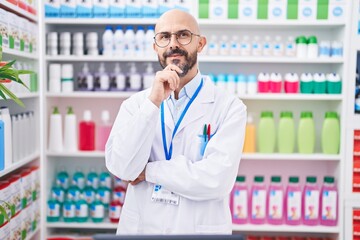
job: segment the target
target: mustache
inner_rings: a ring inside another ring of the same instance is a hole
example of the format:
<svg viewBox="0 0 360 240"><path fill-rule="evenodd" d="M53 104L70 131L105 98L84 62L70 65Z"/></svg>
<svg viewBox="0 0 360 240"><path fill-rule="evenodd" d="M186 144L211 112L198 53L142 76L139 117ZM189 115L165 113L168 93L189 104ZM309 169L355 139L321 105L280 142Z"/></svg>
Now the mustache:
<svg viewBox="0 0 360 240"><path fill-rule="evenodd" d="M170 55L177 54L187 57L188 53L184 50L178 49L171 49L171 50L164 52L163 57L166 58L170 56Z"/></svg>

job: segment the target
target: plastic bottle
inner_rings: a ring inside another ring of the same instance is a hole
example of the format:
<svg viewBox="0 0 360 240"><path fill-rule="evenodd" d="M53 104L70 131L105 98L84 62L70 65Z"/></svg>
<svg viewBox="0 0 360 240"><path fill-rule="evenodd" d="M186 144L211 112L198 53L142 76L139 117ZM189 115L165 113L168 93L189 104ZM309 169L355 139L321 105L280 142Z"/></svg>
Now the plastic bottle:
<svg viewBox="0 0 360 240"><path fill-rule="evenodd" d="M321 135L321 140L322 152L325 154L337 154L339 153L340 145L340 125L338 115L336 112L326 112L325 115L325 119L323 123Z"/></svg>
<svg viewBox="0 0 360 240"><path fill-rule="evenodd" d="M119 221L122 208L122 205L119 200L112 200L110 204L109 212L109 216L110 222L114 223L118 223Z"/></svg>
<svg viewBox="0 0 360 240"><path fill-rule="evenodd" d="M258 88L258 84L257 79L255 74L250 74L249 76L248 74L247 81L247 94L252 95L257 93Z"/></svg>
<svg viewBox="0 0 360 240"><path fill-rule="evenodd" d="M300 36L296 38L296 54L297 58L306 58L307 56L307 51L308 53L307 46L307 41L306 37L302 36Z"/></svg>
<svg viewBox="0 0 360 240"><path fill-rule="evenodd" d="M74 72L73 65L74 64L62 64L61 71L61 91L67 93L75 91L74 90L74 77L73 70Z"/></svg>
<svg viewBox="0 0 360 240"><path fill-rule="evenodd" d="M266 93L270 91L270 75L268 73L260 72L258 76L257 82L258 84L258 92L261 93Z"/></svg>
<svg viewBox="0 0 360 240"><path fill-rule="evenodd" d="M312 112L302 112L301 115L298 128L298 136L297 140L298 144L298 149L299 153L304 154L310 154L314 153L315 147L315 124L313 118Z"/></svg>
<svg viewBox="0 0 360 240"><path fill-rule="evenodd" d="M105 213L105 209L103 203L98 199L100 199L99 195L96 195L95 201L90 205L90 214L92 221L96 223L103 222L104 220Z"/></svg>
<svg viewBox="0 0 360 240"><path fill-rule="evenodd" d="M245 137L243 151L245 153L255 153L256 151L256 128L253 122L253 117L249 112L247 116L247 121L245 133Z"/></svg>
<svg viewBox="0 0 360 240"><path fill-rule="evenodd" d="M230 47L228 37L227 35L223 35L222 34L221 39L219 42L219 55L226 56L228 56L230 53Z"/></svg>
<svg viewBox="0 0 360 240"><path fill-rule="evenodd" d="M272 176L271 179L271 183L268 190L267 201L267 222L270 224L276 225L283 224L284 218L284 205L283 207L284 199L284 191L283 187L281 183L281 177L279 176Z"/></svg>
<svg viewBox="0 0 360 240"><path fill-rule="evenodd" d="M310 94L314 92L314 83L312 74L308 73L302 73L300 79L300 91L301 93Z"/></svg>
<svg viewBox="0 0 360 240"><path fill-rule="evenodd" d="M250 56L251 54L251 45L249 41L249 37L248 35L244 35L240 45L240 52L241 56Z"/></svg>
<svg viewBox="0 0 360 240"><path fill-rule="evenodd" d="M332 94L341 94L342 90L342 84L340 75L336 73L331 73L326 75L327 83L327 87L326 85L327 91L327 93Z"/></svg>
<svg viewBox="0 0 360 240"><path fill-rule="evenodd" d="M83 195L86 202L90 205L95 199L95 189L94 191L93 187L89 186L85 186L84 190L83 191Z"/></svg>
<svg viewBox="0 0 360 240"><path fill-rule="evenodd" d="M307 57L313 59L318 57L318 51L319 53L317 40L316 36L310 36L308 39L307 53Z"/></svg>
<svg viewBox="0 0 360 240"><path fill-rule="evenodd" d="M281 36L276 36L275 39L273 46L273 55L277 57L280 57L284 55L284 44L283 44Z"/></svg>
<svg viewBox="0 0 360 240"><path fill-rule="evenodd" d="M62 189L67 190L69 186L69 175L65 169L63 166L60 171L59 170L56 176L56 185L61 186Z"/></svg>
<svg viewBox="0 0 360 240"><path fill-rule="evenodd" d="M261 113L261 117L259 122L258 131L258 149L259 153L274 153L276 144L276 134L275 123L273 117L273 113L269 111L265 111Z"/></svg>
<svg viewBox="0 0 360 240"><path fill-rule="evenodd" d="M90 186L94 189L97 189L99 184L99 180L98 175L92 167L87 175L87 181L86 185L89 186Z"/></svg>
<svg viewBox="0 0 360 240"><path fill-rule="evenodd" d="M72 51L73 55L78 56L83 56L84 54L84 37L83 32L75 32L73 35Z"/></svg>
<svg viewBox="0 0 360 240"><path fill-rule="evenodd" d="M114 35L114 56L124 56L124 33L122 29L122 26L117 26Z"/></svg>
<svg viewBox="0 0 360 240"><path fill-rule="evenodd" d="M70 55L71 41L71 36L70 32L61 32L60 35L60 55L65 55L69 56Z"/></svg>
<svg viewBox="0 0 360 240"><path fill-rule="evenodd" d="M149 26L146 31L145 35L144 48L145 56L150 56L148 55L154 54L153 46L154 40L153 38L155 34L154 30L154 26Z"/></svg>
<svg viewBox="0 0 360 240"><path fill-rule="evenodd" d="M87 55L97 56L99 54L98 47L98 33L96 32L88 32L86 35L86 47Z"/></svg>
<svg viewBox="0 0 360 240"><path fill-rule="evenodd" d="M326 77L324 73L316 73L313 75L314 83L314 93L317 94L325 94L327 92L326 87Z"/></svg>
<svg viewBox="0 0 360 240"><path fill-rule="evenodd" d="M240 54L240 46L238 36L234 35L235 36L232 36L230 44L230 55L237 56L241 55Z"/></svg>
<svg viewBox="0 0 360 240"><path fill-rule="evenodd" d="M262 45L263 46L262 51L262 55L268 57L273 55L272 49L271 38L270 36L265 36L265 39Z"/></svg>
<svg viewBox="0 0 360 240"><path fill-rule="evenodd" d="M277 136L278 144L278 149L279 153L294 153L295 143L295 124L293 118L293 113L291 112L281 112L280 117L278 128L278 138Z"/></svg>
<svg viewBox="0 0 360 240"><path fill-rule="evenodd" d="M68 109L67 113L65 117L64 136L64 150L68 152L72 152L77 151L77 121L76 116L73 111L72 107L68 107Z"/></svg>
<svg viewBox="0 0 360 240"><path fill-rule="evenodd" d="M210 56L215 56L219 54L219 42L218 44L217 36L215 35L211 35L209 43L208 50L207 54Z"/></svg>
<svg viewBox="0 0 360 240"><path fill-rule="evenodd" d="M240 74L239 73L236 77L236 84L237 82L236 88L236 92L239 97L243 97L246 94L247 90L247 80L245 76L246 75Z"/></svg>
<svg viewBox="0 0 360 240"><path fill-rule="evenodd" d="M87 151L91 151L95 150L95 124L91 119L91 113L88 109L84 111L83 119L79 124L79 150Z"/></svg>
<svg viewBox="0 0 360 240"><path fill-rule="evenodd" d="M101 123L98 127L97 142L97 150L102 151L106 150L105 149L105 146L111 131L112 125L110 122L110 118L109 111L105 110L103 110L101 116Z"/></svg>
<svg viewBox="0 0 360 240"><path fill-rule="evenodd" d="M154 69L153 71L152 63L149 62L147 65L146 71L143 75L143 88L146 89L152 87L153 83L153 82L155 78Z"/></svg>
<svg viewBox="0 0 360 240"><path fill-rule="evenodd" d="M55 152L62 152L63 150L63 144L62 125L62 118L57 107L54 107L53 111L50 117L49 139L49 150Z"/></svg>
<svg viewBox="0 0 360 240"><path fill-rule="evenodd" d="M227 88L227 79L225 74L220 73L220 74L217 75L217 79L216 84L217 87L224 90L225 92Z"/></svg>
<svg viewBox="0 0 360 240"><path fill-rule="evenodd" d="M89 68L87 63L84 63L82 70L82 72L78 74L77 81L77 90L84 91L90 91L94 90L94 78L92 74L90 73Z"/></svg>
<svg viewBox="0 0 360 240"><path fill-rule="evenodd" d="M270 91L273 93L280 93L282 88L282 77L280 73L271 73L270 76L270 82L269 87L270 85Z"/></svg>
<svg viewBox="0 0 360 240"><path fill-rule="evenodd" d="M89 214L89 208L87 203L84 199L83 195L80 195L79 200L78 199L75 203L76 207L76 221L79 222L86 222L88 220Z"/></svg>
<svg viewBox="0 0 360 240"><path fill-rule="evenodd" d="M106 209L110 208L109 207L111 195L111 191L110 188L108 188L104 186L100 186L97 191L97 195L99 196L100 201L101 201L105 208Z"/></svg>
<svg viewBox="0 0 360 240"><path fill-rule="evenodd" d="M112 188L112 185L111 176L108 171L104 168L100 174L99 179L100 186L106 187L110 189Z"/></svg>
<svg viewBox="0 0 360 240"><path fill-rule="evenodd" d="M50 198L47 202L47 222L58 222L60 219L60 206L59 202L52 198Z"/></svg>
<svg viewBox="0 0 360 240"><path fill-rule="evenodd" d="M66 193L67 199L74 201L78 201L80 198L81 193L79 187L75 185L71 185L67 191L67 195Z"/></svg>
<svg viewBox="0 0 360 240"><path fill-rule="evenodd" d="M85 186L85 176L82 170L78 167L77 167L76 171L73 176L72 185L76 186L81 190L83 190Z"/></svg>
<svg viewBox="0 0 360 240"><path fill-rule="evenodd" d="M232 222L235 224L243 224L247 223L248 219L248 207L249 197L247 185L245 183L245 176L237 176L236 181L231 193L230 203L230 207L232 215Z"/></svg>
<svg viewBox="0 0 360 240"><path fill-rule="evenodd" d="M289 181L286 192L285 207L285 220L286 224L291 225L298 225L301 223L302 215L301 217L302 205L301 199L302 197L302 193L301 188L299 184L299 178L294 176L290 176Z"/></svg>
<svg viewBox="0 0 360 240"><path fill-rule="evenodd" d="M304 188L303 195L302 200L303 198L303 210L302 214L303 218L302 221L304 225L311 225L311 226L320 224L319 223L320 199L320 191L316 181L317 180L315 176L308 176L306 179L306 183Z"/></svg>
<svg viewBox="0 0 360 240"><path fill-rule="evenodd" d="M145 42L145 32L143 27L142 26L138 26L135 36L135 56L140 57L145 56L144 48Z"/></svg>
<svg viewBox="0 0 360 240"><path fill-rule="evenodd" d="M4 159L4 168L8 168L13 164L12 147L13 142L12 137L12 127L10 114L9 109L8 107L2 106L4 107L0 107L0 118L3 122L4 136L4 154L5 152Z"/></svg>
<svg viewBox="0 0 360 240"><path fill-rule="evenodd" d="M259 36L254 36L253 43L252 41L251 55L254 56L261 56L262 54L262 45L261 45Z"/></svg>
<svg viewBox="0 0 360 240"><path fill-rule="evenodd" d="M135 34L133 26L127 26L126 29L124 36L124 56L129 57L134 57L135 55Z"/></svg>
<svg viewBox="0 0 360 240"><path fill-rule="evenodd" d="M337 225L338 215L338 192L337 188L334 183L334 177L329 176L325 176L324 178L324 182L321 190L320 201L320 223L321 225L330 226L335 226Z"/></svg>
<svg viewBox="0 0 360 240"><path fill-rule="evenodd" d="M134 91L138 91L141 90L142 86L141 76L137 71L136 65L133 61L131 64L130 62L130 70L128 74L128 80L129 86L128 90Z"/></svg>
<svg viewBox="0 0 360 240"><path fill-rule="evenodd" d="M227 87L226 87L228 92L231 94L236 94L237 84L237 80L234 74L227 74Z"/></svg>
<svg viewBox="0 0 360 240"><path fill-rule="evenodd" d="M254 179L254 183L251 189L250 204L250 223L255 224L264 224L266 219L266 188L264 182L264 177L262 176L255 176Z"/></svg>
<svg viewBox="0 0 360 240"><path fill-rule="evenodd" d="M125 75L121 72L120 64L118 63L116 63L115 66L114 71L111 77L110 84L110 90L113 91L122 91L126 89L126 79Z"/></svg>
<svg viewBox="0 0 360 240"><path fill-rule="evenodd" d="M54 184L51 189L51 198L58 201L61 205L64 202L65 198L65 190L59 185Z"/></svg>
<svg viewBox="0 0 360 240"><path fill-rule="evenodd" d="M319 57L322 58L329 58L331 54L331 46L329 41L320 41L319 48Z"/></svg>
<svg viewBox="0 0 360 240"><path fill-rule="evenodd" d="M98 91L108 91L110 88L110 76L106 73L105 64L102 62L99 67L98 72L96 75L95 80L95 90Z"/></svg>
<svg viewBox="0 0 360 240"><path fill-rule="evenodd" d="M112 199L115 200L119 201L121 204L122 206L124 203L126 192L126 187L123 185L115 185L114 188L113 192Z"/></svg>
<svg viewBox="0 0 360 240"><path fill-rule="evenodd" d="M63 207L63 212L62 210L63 220L65 222L75 222L76 220L76 207L74 201L68 199L64 202Z"/></svg>
<svg viewBox="0 0 360 240"><path fill-rule="evenodd" d="M113 30L111 26L106 26L105 30L102 36L103 56L112 56L114 52L113 50L114 46L114 37Z"/></svg>
<svg viewBox="0 0 360 240"><path fill-rule="evenodd" d="M296 55L296 44L293 36L289 36L285 45L285 56L290 57L295 57Z"/></svg>
<svg viewBox="0 0 360 240"><path fill-rule="evenodd" d="M299 76L295 73L287 73L285 74L284 83L284 89L286 93L298 93L299 89Z"/></svg>

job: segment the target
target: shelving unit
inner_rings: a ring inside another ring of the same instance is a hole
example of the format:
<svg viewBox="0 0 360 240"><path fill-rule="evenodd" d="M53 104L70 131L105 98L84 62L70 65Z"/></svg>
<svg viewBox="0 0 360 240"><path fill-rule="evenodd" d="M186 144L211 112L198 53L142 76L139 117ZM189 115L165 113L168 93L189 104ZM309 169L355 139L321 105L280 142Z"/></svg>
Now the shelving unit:
<svg viewBox="0 0 360 240"><path fill-rule="evenodd" d="M3 55L6 56L11 56L16 58L17 59L23 59L38 60L39 58L40 57L36 54L23 52L17 50L5 48L3 50Z"/></svg>
<svg viewBox="0 0 360 240"><path fill-rule="evenodd" d="M36 160L40 157L40 153L38 152L33 154L29 156L28 156L21 160L15 163L10 167L2 171L0 171L0 178L8 174L9 173L13 172L18 169L19 169L24 166Z"/></svg>
<svg viewBox="0 0 360 240"><path fill-rule="evenodd" d="M109 229L116 230L117 226L117 224L116 223L112 223L108 221L107 222L99 223L88 222L82 223L67 223L63 222L51 223L47 223L46 226L48 228L59 228L78 229Z"/></svg>
<svg viewBox="0 0 360 240"><path fill-rule="evenodd" d="M2 8L8 11L14 12L15 13L20 16L28 19L33 22L37 23L38 21L38 17L18 7L13 4L8 2L5 0L0 0L0 8Z"/></svg>

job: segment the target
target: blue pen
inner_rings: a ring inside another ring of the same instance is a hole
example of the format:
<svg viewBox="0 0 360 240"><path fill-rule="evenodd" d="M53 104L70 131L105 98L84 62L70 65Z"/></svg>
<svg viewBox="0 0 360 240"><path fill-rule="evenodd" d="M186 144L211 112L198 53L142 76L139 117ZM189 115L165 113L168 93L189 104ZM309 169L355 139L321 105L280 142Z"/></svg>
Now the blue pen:
<svg viewBox="0 0 360 240"><path fill-rule="evenodd" d="M207 133L207 124L205 124L204 127L203 132L204 140L206 143Z"/></svg>

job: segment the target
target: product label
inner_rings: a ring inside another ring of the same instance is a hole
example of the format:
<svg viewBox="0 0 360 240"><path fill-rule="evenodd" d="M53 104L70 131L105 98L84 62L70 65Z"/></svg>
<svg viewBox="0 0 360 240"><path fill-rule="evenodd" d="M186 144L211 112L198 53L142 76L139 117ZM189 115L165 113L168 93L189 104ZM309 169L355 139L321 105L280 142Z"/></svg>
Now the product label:
<svg viewBox="0 0 360 240"><path fill-rule="evenodd" d="M84 197L85 201L89 204L93 202L95 198L95 194L94 191L90 190L84 192Z"/></svg>
<svg viewBox="0 0 360 240"><path fill-rule="evenodd" d="M283 215L283 191L279 190L271 190L269 194L269 204L268 215L270 219L281 219Z"/></svg>
<svg viewBox="0 0 360 240"><path fill-rule="evenodd" d="M110 209L109 214L109 218L112 219L118 219L120 218L121 210L122 209L121 206L111 206Z"/></svg>
<svg viewBox="0 0 360 240"><path fill-rule="evenodd" d="M290 191L288 192L287 201L287 219L290 220L299 220L301 217L301 192L299 191Z"/></svg>
<svg viewBox="0 0 360 240"><path fill-rule="evenodd" d="M109 204L110 202L110 191L102 190L103 191L99 191L98 196L99 194L100 200L103 204Z"/></svg>
<svg viewBox="0 0 360 240"><path fill-rule="evenodd" d="M48 203L47 214L48 217L59 217L60 215L60 205L56 203Z"/></svg>
<svg viewBox="0 0 360 240"><path fill-rule="evenodd" d="M78 204L80 205L76 205L76 216L79 217L88 217L88 205L86 204Z"/></svg>
<svg viewBox="0 0 360 240"><path fill-rule="evenodd" d="M99 188L98 187L98 181L99 181L97 177L89 177L87 180L87 185L93 187L95 189Z"/></svg>
<svg viewBox="0 0 360 240"><path fill-rule="evenodd" d="M56 180L56 185L57 185L63 188L64 189L68 189L68 185L69 185L68 181L69 181L68 177L58 176Z"/></svg>
<svg viewBox="0 0 360 240"><path fill-rule="evenodd" d="M104 218L104 206L102 205L94 205L92 206L91 207L91 211L90 211L92 219L93 218Z"/></svg>
<svg viewBox="0 0 360 240"><path fill-rule="evenodd" d="M254 192L253 190L252 198L251 215L252 219L261 219L265 218L266 200L266 191L264 190L255 190Z"/></svg>
<svg viewBox="0 0 360 240"><path fill-rule="evenodd" d="M124 203L125 196L125 192L121 191L114 191L113 194L113 200L117 200L122 203Z"/></svg>
<svg viewBox="0 0 360 240"><path fill-rule="evenodd" d="M76 201L78 200L80 195L80 191L77 189L72 189L72 188L68 190L67 194L67 198L72 201Z"/></svg>
<svg viewBox="0 0 360 240"><path fill-rule="evenodd" d="M67 218L71 218L75 217L75 205L73 204L65 204L63 208L63 217Z"/></svg>
<svg viewBox="0 0 360 240"><path fill-rule="evenodd" d="M5 209L8 216L11 217L11 210L7 204L4 203L8 201L9 203L11 195L10 197L11 191L10 193L11 188L10 190L10 185L7 187L3 187L5 188L0 189L0 206L4 208ZM2 202L3 201L5 202Z"/></svg>
<svg viewBox="0 0 360 240"><path fill-rule="evenodd" d="M80 188L81 189L83 189L85 186L85 178L81 177L74 177L73 182L73 184Z"/></svg>
<svg viewBox="0 0 360 240"><path fill-rule="evenodd" d="M2 46L4 48L9 48L9 38L10 30L8 26L7 17L7 12L2 9L0 9L0 46Z"/></svg>
<svg viewBox="0 0 360 240"><path fill-rule="evenodd" d="M336 220L337 216L336 214L337 206L337 192L335 191L324 191L322 197L322 214L321 218L324 220Z"/></svg>
<svg viewBox="0 0 360 240"><path fill-rule="evenodd" d="M248 194L246 190L237 190L234 192L233 207L233 218L236 219L247 219L248 215L248 208L247 204L248 200Z"/></svg>
<svg viewBox="0 0 360 240"><path fill-rule="evenodd" d="M105 186L103 187L111 188L111 178L108 176L104 177L101 177L100 180L100 186Z"/></svg>
<svg viewBox="0 0 360 240"><path fill-rule="evenodd" d="M21 227L22 227L21 221L22 223L21 213L21 211L19 214L15 215L16 216L12 218L10 222L10 239L13 240L21 240L22 238L21 231L22 231Z"/></svg>
<svg viewBox="0 0 360 240"><path fill-rule="evenodd" d="M11 195L12 197L11 204L15 206L15 213L19 212L21 209L22 208L21 203L21 196L20 183L20 179L19 179L15 181L11 184L11 189L12 194Z"/></svg>
<svg viewBox="0 0 360 240"><path fill-rule="evenodd" d="M0 239L9 240L10 240L10 225L8 222L0 226Z"/></svg>
<svg viewBox="0 0 360 240"><path fill-rule="evenodd" d="M52 192L52 197L58 201L62 203L63 202L64 202L65 193L64 192L61 188L55 188L57 189L53 189Z"/></svg>
<svg viewBox="0 0 360 240"><path fill-rule="evenodd" d="M305 211L305 216L304 216L306 220L313 220L318 219L319 205L319 191L317 190L307 190L305 193L304 207Z"/></svg>

